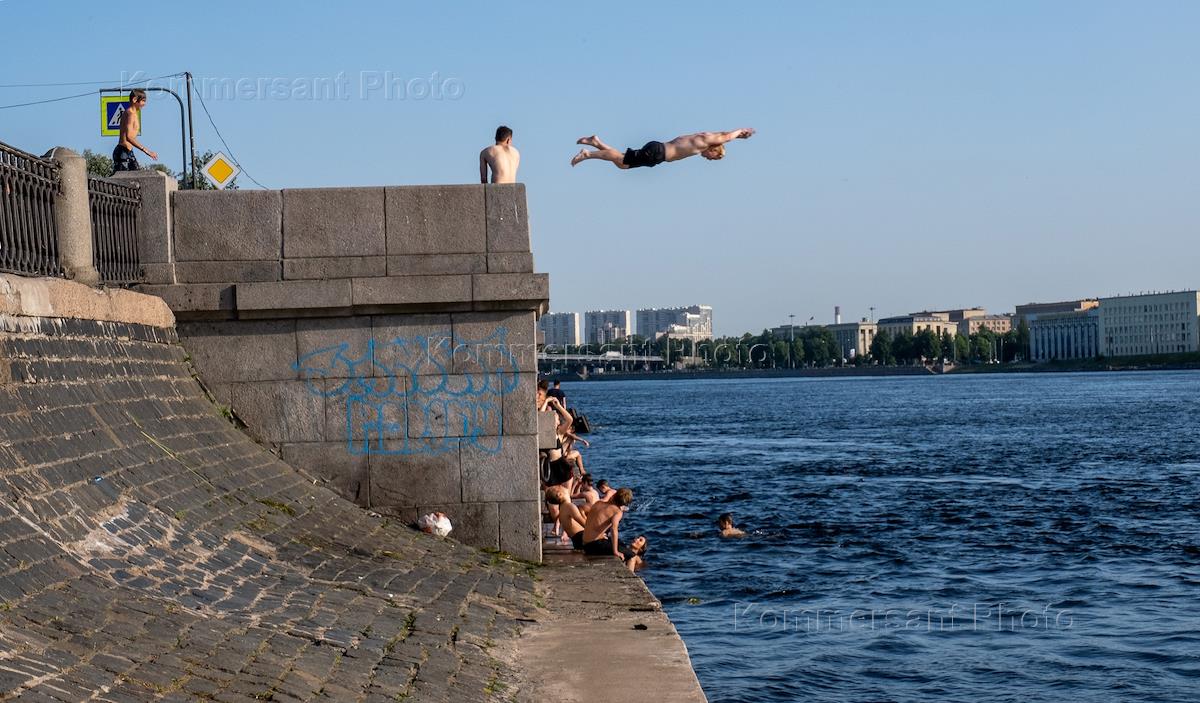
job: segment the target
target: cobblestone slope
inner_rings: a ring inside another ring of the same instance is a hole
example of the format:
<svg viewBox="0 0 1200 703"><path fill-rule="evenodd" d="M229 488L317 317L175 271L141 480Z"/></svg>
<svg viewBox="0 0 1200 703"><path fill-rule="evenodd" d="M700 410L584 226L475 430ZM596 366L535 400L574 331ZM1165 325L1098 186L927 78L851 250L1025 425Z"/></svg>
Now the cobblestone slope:
<svg viewBox="0 0 1200 703"><path fill-rule="evenodd" d="M510 677L500 655L533 602L533 582L522 566L448 541L431 538L364 512L273 457L238 431L202 393L171 330L130 324L0 316L0 700L75 701L211 700L230 701L463 701L505 699Z"/></svg>

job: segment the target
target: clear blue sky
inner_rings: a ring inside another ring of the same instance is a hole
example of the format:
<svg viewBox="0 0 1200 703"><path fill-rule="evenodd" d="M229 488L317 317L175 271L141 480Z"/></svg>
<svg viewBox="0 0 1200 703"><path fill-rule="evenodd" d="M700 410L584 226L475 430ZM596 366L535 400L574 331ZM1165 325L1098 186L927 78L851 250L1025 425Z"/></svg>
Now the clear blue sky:
<svg viewBox="0 0 1200 703"><path fill-rule="evenodd" d="M269 81L267 94L208 100L214 117L240 162L267 187L475 182L478 154L499 122L513 126L523 157L521 180L528 184L537 268L550 273L556 311L711 303L718 333L738 333L786 322L788 314L827 322L836 303L848 319L929 308L980 305L1003 312L1022 302L1200 286L1200 2L939 2L605 3L588 9L575 3L146 2L127 5L120 20L97 1L0 0L0 83L90 81L191 71L202 80ZM595 132L621 147L691 131L745 126L760 130L717 164L698 159L625 173L596 161L569 168L575 138ZM0 112L0 140L38 153L56 144L110 151L114 140L98 137L96 100L87 98ZM178 118L174 103L160 97L149 104L144 141L178 167ZM369 82L389 72L400 79L440 77L459 99L388 99ZM348 99L306 100L277 86L340 75L349 80ZM83 92L82 87L0 89L0 105ZM197 111L199 147L220 148L215 136Z"/></svg>

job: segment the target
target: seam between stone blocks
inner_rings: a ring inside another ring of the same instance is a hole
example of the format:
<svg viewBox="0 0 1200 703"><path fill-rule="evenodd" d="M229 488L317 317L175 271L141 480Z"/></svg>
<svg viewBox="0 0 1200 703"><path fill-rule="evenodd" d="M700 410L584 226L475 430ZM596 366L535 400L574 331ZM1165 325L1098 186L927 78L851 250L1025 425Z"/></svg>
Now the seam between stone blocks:
<svg viewBox="0 0 1200 703"><path fill-rule="evenodd" d="M284 261L285 256L286 226L286 205L285 190L280 190L280 236L279 263L279 281L285 280Z"/></svg>

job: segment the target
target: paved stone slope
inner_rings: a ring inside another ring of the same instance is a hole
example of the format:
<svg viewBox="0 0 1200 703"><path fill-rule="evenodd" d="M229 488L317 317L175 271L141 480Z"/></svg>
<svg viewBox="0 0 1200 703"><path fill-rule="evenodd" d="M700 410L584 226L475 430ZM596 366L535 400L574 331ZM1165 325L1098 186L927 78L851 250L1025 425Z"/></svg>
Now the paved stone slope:
<svg viewBox="0 0 1200 703"><path fill-rule="evenodd" d="M130 324L0 316L0 700L65 701L217 700L222 701L463 701L504 699L509 675L499 655L533 602L533 583L520 565L390 523L345 502L248 440L204 397L171 330Z"/></svg>

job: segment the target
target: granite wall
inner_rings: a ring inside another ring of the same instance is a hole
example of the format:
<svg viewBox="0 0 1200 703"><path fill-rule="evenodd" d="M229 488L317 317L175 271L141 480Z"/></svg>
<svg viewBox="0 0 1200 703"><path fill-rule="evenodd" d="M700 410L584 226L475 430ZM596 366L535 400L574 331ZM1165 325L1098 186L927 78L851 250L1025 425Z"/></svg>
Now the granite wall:
<svg viewBox="0 0 1200 703"><path fill-rule="evenodd" d="M162 297L176 314L180 340L216 401L245 424L247 432L291 464L363 507L408 521L435 509L450 514L458 540L535 560L541 559L537 470L537 419L534 411L536 317L547 309L548 276L533 271L524 185L412 186L268 191L174 191L170 182L139 174L146 197L141 221L142 252L149 280L139 290Z"/></svg>

